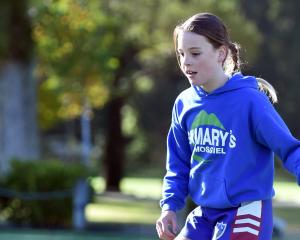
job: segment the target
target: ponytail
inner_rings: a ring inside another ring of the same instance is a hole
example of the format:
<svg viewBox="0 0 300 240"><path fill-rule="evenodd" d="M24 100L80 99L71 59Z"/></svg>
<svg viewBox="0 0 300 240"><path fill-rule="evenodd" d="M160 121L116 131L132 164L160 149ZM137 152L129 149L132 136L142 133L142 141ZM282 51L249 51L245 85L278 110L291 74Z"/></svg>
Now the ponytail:
<svg viewBox="0 0 300 240"><path fill-rule="evenodd" d="M232 70L233 72L240 71L240 45L239 45L236 43L230 42L229 45L229 50L230 50L233 63L233 68Z"/></svg>
<svg viewBox="0 0 300 240"><path fill-rule="evenodd" d="M225 63L225 67L224 65L225 70L229 71L231 74L235 72L240 71L240 67L241 63L240 60L240 56L239 52L240 50L240 46L236 43L230 42L228 47L230 51L230 55L229 58L231 61ZM277 103L278 101L276 91L272 85L267 81L261 78L256 78L257 80L260 91L262 91L266 93L272 102L273 103Z"/></svg>
<svg viewBox="0 0 300 240"><path fill-rule="evenodd" d="M223 43L223 45L227 46L228 51L227 55L223 64L223 68L226 74L231 75L236 72L240 71L240 64L241 66L240 57L240 46L236 43L234 43L230 41Z"/></svg>
<svg viewBox="0 0 300 240"><path fill-rule="evenodd" d="M267 81L261 78L256 78L258 83L259 89L267 94L270 99L273 103L277 103L278 101L278 100L277 96L276 91L272 85Z"/></svg>

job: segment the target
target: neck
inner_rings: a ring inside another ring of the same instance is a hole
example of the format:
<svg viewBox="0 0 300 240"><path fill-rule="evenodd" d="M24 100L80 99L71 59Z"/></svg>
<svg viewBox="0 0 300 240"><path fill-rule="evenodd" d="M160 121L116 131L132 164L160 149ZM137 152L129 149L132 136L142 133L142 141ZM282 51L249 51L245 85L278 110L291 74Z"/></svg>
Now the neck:
<svg viewBox="0 0 300 240"><path fill-rule="evenodd" d="M205 91L209 93L222 86L228 81L229 77L229 76L224 73L223 71L218 74L217 74L204 85L202 85L202 87Z"/></svg>

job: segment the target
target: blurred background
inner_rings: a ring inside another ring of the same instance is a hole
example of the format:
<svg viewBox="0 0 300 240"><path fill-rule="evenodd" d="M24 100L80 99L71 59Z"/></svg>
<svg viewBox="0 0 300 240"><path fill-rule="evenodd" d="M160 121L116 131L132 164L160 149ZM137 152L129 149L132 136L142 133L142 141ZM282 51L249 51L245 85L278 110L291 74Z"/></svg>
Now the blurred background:
<svg viewBox="0 0 300 240"><path fill-rule="evenodd" d="M211 12L221 17L228 27L232 39L242 46L243 73L256 75L269 81L277 91L280 101L275 106L295 137L300 138L300 93L300 57L300 16L298 12L300 2L295 0L200 0L0 0L0 219L0 239L53 239L57 240L78 239L156 239L155 222L160 214L159 204L162 178L165 173L165 141L170 122L172 105L177 95L184 89L188 87L188 83L178 68L173 48L172 32L176 25L197 12ZM274 209L276 227L273 239L300 239L300 192L294 178L282 168L281 160L275 159L276 169ZM181 225L189 207L178 214Z"/></svg>

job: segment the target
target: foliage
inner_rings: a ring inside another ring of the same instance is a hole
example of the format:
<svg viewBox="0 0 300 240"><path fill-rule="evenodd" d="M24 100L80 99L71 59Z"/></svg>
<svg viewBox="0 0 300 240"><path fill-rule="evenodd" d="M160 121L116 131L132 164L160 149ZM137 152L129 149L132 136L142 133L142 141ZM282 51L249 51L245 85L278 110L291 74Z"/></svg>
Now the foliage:
<svg viewBox="0 0 300 240"><path fill-rule="evenodd" d="M143 50L139 55L149 80L152 84L151 90L147 92L137 92L133 95L128 103L135 110L133 116L137 118L135 126L140 131L133 130L134 141L133 139L127 149L128 170L129 174L143 168L159 168L161 172L158 174L163 174L164 168L165 139L170 123L171 108L176 97L180 92L189 86L188 82L181 73L177 64L174 52L172 38L172 32L175 26L193 14L200 12L211 12L220 16L228 26L232 40L242 44L243 62L253 63L261 41L261 35L257 30L256 26L250 21L239 11L237 1L191 1L160 1L156 20L153 24L153 32L151 35L154 45Z"/></svg>
<svg viewBox="0 0 300 240"><path fill-rule="evenodd" d="M127 7L134 5L139 8L143 6L143 11L150 8L153 1L131 4L123 4L123 1L80 1L58 0L39 3L34 1L31 11L33 15L34 37L37 47L38 65L37 74L41 81L39 92L40 99L39 104L41 126L46 127L61 118L73 118L81 114L83 103L87 100L93 108L102 107L107 101L110 95L119 95L128 89L130 84L127 75L132 74L130 70L135 64L134 55L141 47L141 40L143 35L147 40L144 28L148 26L144 15L137 16L138 10ZM122 82L117 86L112 82L116 78L123 78Z"/></svg>
<svg viewBox="0 0 300 240"><path fill-rule="evenodd" d="M300 133L300 127L298 123L299 115L299 109L297 104L300 100L299 90L300 86L298 79L300 67L299 66L300 62L298 57L300 32L298 26L300 20L298 12L300 2L295 0L287 1L272 0L252 1L240 0L241 4L241 9L246 15L250 19L255 22L263 37L263 41L256 60L252 66L251 72L258 74L273 84L278 93L279 98L279 102L276 107L294 135L299 139Z"/></svg>
<svg viewBox="0 0 300 240"><path fill-rule="evenodd" d="M116 0L75 0L37 1L31 0L31 7L30 11L33 22L33 36L35 41L38 62L37 75L40 80L39 101L40 122L42 127L48 127L60 119L73 118L81 114L83 104L87 101L91 104L92 108L101 108L114 95L118 95L134 91L150 91L152 85L148 82L153 80L148 77L151 64L156 65L172 54L172 30L179 21L194 13L196 8L200 11L209 11L214 12L227 20L228 24L232 26L232 34L234 38L239 35L238 39L247 44L251 59L255 53L256 46L259 41L259 36L253 33L255 29L254 25L250 23L240 14L233 14L236 10L235 1L224 0L220 2L210 0L202 1L171 1L164 0L146 1L128 0L124 1ZM244 30L242 35L237 32L238 26L243 26ZM113 80L117 78L122 79L117 83Z"/></svg>
<svg viewBox="0 0 300 240"><path fill-rule="evenodd" d="M106 49L112 49L112 42L110 41L113 37L112 33L106 34L108 28L113 32L116 24L112 21L107 24L108 18L98 11L99 8L98 1L75 1L62 0L58 1L49 1L37 2L32 6L31 11L33 15L33 34L36 44L38 63L37 74L41 81L39 91L39 109L42 127L46 127L52 124L60 118L67 119L75 117L81 114L83 104L87 101L94 107L100 107L104 104L108 97L108 91L104 84L103 80L107 74L112 72L117 64L113 57L113 53L108 53Z"/></svg>
<svg viewBox="0 0 300 240"><path fill-rule="evenodd" d="M88 102L92 109L102 108L116 97L125 96L122 104L123 132L131 140L127 152L130 166L135 166L131 163L140 161L144 165L150 158L161 162L161 148L152 152L149 146L162 145L162 135L168 122L170 105L178 91L178 82L182 81L175 60L172 39L172 33L175 25L195 13L207 11L219 15L228 24L233 40L241 43L249 51L248 60L253 61L261 37L257 32L254 24L248 21L237 9L237 0L224 0L220 1L210 0L199 1L195 0L184 1L152 0L139 1L135 0L55 0L41 1L31 0L31 7L29 11L32 17L33 29L37 58L37 68L36 72L39 80L39 108L40 126L48 128L61 119L71 119L79 116L85 103ZM117 136L113 141L118 142ZM117 124L113 122L115 129Z"/></svg>
<svg viewBox="0 0 300 240"><path fill-rule="evenodd" d="M8 189L22 195L20 197L16 196L7 197L3 196L0 199L0 217L15 224L28 225L36 227L41 227L70 226L72 215L72 190L79 178L87 178L89 172L84 166L77 164L64 164L63 162L56 160L34 161L22 161L14 160L11 166L11 170L9 174L1 179L0 186L4 189ZM36 193L44 193L46 199L36 200ZM50 194L56 192L54 196Z"/></svg>

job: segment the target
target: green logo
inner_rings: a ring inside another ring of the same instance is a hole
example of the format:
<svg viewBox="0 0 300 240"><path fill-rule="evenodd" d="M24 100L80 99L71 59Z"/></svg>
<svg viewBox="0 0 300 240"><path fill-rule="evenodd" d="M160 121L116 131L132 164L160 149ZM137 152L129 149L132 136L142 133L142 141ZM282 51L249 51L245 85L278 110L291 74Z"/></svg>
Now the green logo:
<svg viewBox="0 0 300 240"><path fill-rule="evenodd" d="M188 135L190 145L194 147L193 154L193 159L199 162L201 165L212 162L212 159L208 160L201 157L197 154L201 154L225 155L228 149L236 147L236 138L231 130L227 131L217 116L213 113L208 114L205 110L201 110L196 116L192 122Z"/></svg>
<svg viewBox="0 0 300 240"><path fill-rule="evenodd" d="M205 110L201 110L197 115L194 120L192 124L191 130L196 128L200 126L207 125L215 126L216 127L220 128L225 131L226 130L220 121L214 113L208 114Z"/></svg>
<svg viewBox="0 0 300 240"><path fill-rule="evenodd" d="M200 165L208 163L212 161L213 160L207 160L195 154L193 155L193 159L199 162L200 164Z"/></svg>

